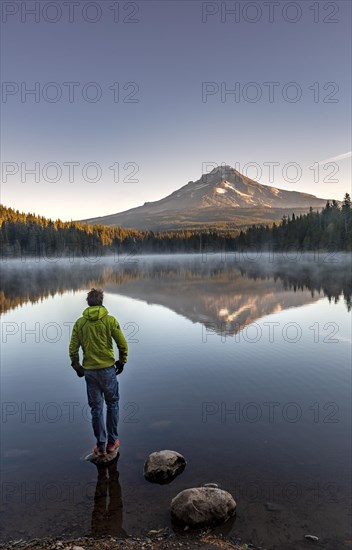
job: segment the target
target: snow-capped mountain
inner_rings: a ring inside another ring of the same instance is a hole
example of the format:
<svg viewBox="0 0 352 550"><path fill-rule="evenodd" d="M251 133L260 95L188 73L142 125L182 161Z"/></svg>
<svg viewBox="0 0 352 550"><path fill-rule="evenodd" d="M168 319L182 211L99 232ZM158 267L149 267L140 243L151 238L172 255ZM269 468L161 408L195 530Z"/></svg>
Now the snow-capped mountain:
<svg viewBox="0 0 352 550"><path fill-rule="evenodd" d="M123 212L82 221L89 224L100 223L106 225L118 225L140 229L165 230L183 228L201 229L207 227L241 227L256 223L268 223L281 220L283 215L301 214L308 211L310 207L320 209L325 206L327 199L321 199L316 196L296 191L288 191L261 184L243 175L230 166L226 165L215 168L208 174L204 174L199 180L189 182L185 185L164 198L153 202L147 202L143 205Z"/></svg>

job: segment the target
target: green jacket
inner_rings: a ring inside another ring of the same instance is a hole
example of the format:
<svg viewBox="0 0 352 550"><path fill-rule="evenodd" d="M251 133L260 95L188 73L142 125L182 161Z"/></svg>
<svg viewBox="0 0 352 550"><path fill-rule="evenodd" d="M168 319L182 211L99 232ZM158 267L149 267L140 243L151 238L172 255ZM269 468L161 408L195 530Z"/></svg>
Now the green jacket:
<svg viewBox="0 0 352 550"><path fill-rule="evenodd" d="M79 348L82 347L83 353L83 368L88 369L97 369L109 367L115 364L115 359L112 339L116 342L119 352L119 358L121 362L126 363L128 352L128 346L118 322L113 316L109 315L107 309L103 306L89 306L83 312L83 316L76 321L73 328L69 349L69 354L73 368L79 368Z"/></svg>

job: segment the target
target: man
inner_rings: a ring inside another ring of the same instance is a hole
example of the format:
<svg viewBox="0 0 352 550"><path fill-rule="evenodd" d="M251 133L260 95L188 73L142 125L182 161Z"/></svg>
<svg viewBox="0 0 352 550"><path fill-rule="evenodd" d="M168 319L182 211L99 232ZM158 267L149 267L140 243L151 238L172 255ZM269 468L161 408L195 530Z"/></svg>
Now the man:
<svg viewBox="0 0 352 550"><path fill-rule="evenodd" d="M113 316L109 315L107 310L103 305L103 290L93 288L87 295L88 307L83 312L83 316L76 321L73 329L69 349L71 364L79 377L85 377L87 389L88 403L91 409L93 430L96 438L96 444L93 450L99 456L104 456L113 452L119 448L119 444L117 428L119 416L119 399L118 382L115 376L121 373L127 360L128 350L128 345L117 321ZM112 339L116 342L119 352L119 360L115 362ZM79 360L79 350L81 346L83 351L83 365L81 366ZM106 405L106 428L104 422L103 409L104 398Z"/></svg>

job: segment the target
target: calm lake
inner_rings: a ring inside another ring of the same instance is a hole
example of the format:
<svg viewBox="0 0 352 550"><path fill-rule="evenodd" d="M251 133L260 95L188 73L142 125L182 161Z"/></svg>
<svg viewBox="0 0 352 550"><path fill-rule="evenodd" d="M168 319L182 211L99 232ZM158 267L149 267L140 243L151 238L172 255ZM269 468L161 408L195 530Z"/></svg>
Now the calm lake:
<svg viewBox="0 0 352 550"><path fill-rule="evenodd" d="M59 535L74 536L107 533L118 536L147 533L151 529L171 528L170 501L181 490L213 481L231 493L237 502L236 519L217 530L269 549L309 548L305 534L315 534L329 550L351 546L350 518L351 402L351 260L347 255L249 256L198 255L38 261L33 260L1 262L2 353L1 376L1 488L1 541ZM79 379L69 364L68 349L71 328L86 306L86 292L93 286L105 288L105 306L118 320L129 344L129 360L120 380L120 457L115 467L99 472L94 465L84 460L94 444L84 379ZM188 460L186 470L170 484L161 486L148 483L143 476L143 464L150 452L164 449L178 450Z"/></svg>

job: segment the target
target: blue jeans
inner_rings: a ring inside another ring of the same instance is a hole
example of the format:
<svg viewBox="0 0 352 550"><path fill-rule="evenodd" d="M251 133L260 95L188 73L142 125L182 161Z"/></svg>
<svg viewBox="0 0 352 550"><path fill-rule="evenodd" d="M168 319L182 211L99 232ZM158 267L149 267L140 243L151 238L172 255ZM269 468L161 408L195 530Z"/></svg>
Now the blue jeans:
<svg viewBox="0 0 352 550"><path fill-rule="evenodd" d="M105 368L90 370L86 369L84 371L87 388L88 403L91 409L93 431L97 441L97 445L99 449L104 449L106 442L106 436L109 443L115 443L118 436L117 428L119 417L119 396L118 383L115 371L115 366ZM103 409L104 399L106 404L106 429L105 427Z"/></svg>

